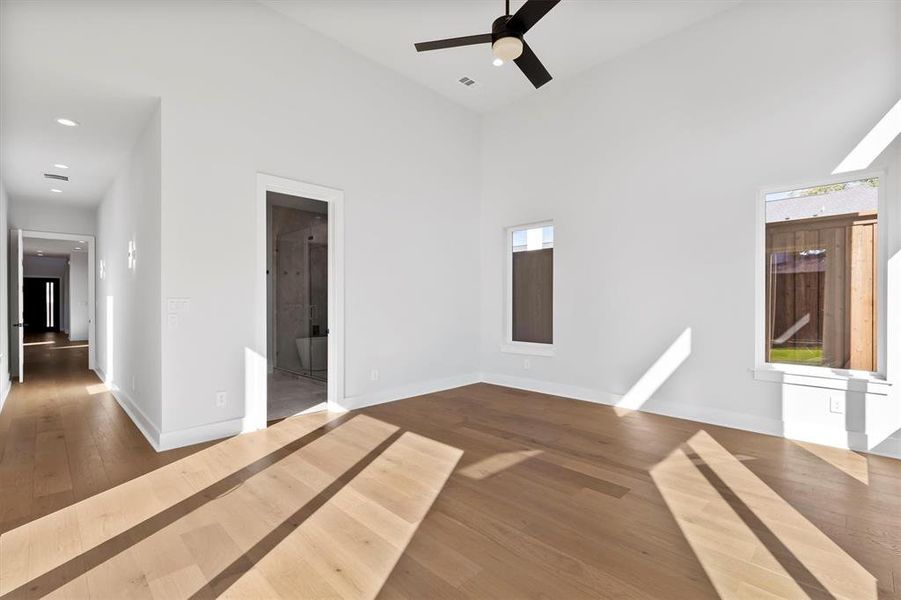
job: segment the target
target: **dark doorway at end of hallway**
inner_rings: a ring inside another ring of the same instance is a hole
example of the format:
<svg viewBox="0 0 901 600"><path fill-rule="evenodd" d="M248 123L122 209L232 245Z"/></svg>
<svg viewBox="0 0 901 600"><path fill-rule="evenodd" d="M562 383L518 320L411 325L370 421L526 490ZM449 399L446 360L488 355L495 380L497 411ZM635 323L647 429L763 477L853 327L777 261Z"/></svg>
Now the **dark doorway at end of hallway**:
<svg viewBox="0 0 901 600"><path fill-rule="evenodd" d="M23 319L26 333L54 332L60 330L60 280L56 278L34 277L26 277L23 282Z"/></svg>

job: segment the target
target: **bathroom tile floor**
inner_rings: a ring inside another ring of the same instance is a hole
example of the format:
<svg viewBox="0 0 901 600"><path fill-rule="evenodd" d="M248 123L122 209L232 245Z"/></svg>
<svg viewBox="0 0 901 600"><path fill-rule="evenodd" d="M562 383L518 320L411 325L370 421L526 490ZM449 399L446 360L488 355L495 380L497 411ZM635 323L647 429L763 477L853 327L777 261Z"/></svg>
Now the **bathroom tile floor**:
<svg viewBox="0 0 901 600"><path fill-rule="evenodd" d="M266 418L270 421L285 418L298 414L323 404L327 401L327 382L313 380L309 378L293 375L276 370L268 379L268 414Z"/></svg>

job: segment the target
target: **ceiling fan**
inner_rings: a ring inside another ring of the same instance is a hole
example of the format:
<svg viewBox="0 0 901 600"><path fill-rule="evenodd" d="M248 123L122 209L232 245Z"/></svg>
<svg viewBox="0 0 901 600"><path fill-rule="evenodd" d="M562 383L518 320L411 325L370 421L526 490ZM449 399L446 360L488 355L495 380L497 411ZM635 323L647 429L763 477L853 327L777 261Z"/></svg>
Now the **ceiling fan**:
<svg viewBox="0 0 901 600"><path fill-rule="evenodd" d="M493 22L491 33L416 43L415 47L418 52L489 43L491 43L494 57L494 65L499 66L513 60L535 88L539 88L553 78L522 37L561 0L528 0L514 15L510 16L510 2L505 0L506 13Z"/></svg>

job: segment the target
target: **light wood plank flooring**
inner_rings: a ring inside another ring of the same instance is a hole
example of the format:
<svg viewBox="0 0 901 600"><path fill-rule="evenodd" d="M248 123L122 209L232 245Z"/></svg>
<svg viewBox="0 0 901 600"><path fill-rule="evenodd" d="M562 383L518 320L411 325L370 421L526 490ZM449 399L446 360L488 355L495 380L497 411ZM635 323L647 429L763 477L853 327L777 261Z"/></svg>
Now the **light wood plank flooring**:
<svg viewBox="0 0 901 600"><path fill-rule="evenodd" d="M86 352L53 339L54 344L30 347L26 385L15 387L0 417L0 531L0 597L187 598L568 598L901 598L901 462L637 412L619 415L608 407L488 385L474 385L343 414L318 413L285 419L262 431L203 446L156 454L86 368Z"/></svg>

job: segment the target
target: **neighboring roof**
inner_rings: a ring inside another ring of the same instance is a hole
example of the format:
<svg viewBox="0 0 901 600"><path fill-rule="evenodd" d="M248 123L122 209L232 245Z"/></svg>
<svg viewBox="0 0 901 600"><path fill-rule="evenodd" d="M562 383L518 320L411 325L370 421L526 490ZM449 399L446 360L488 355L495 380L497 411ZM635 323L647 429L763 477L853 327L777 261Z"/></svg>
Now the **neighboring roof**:
<svg viewBox="0 0 901 600"><path fill-rule="evenodd" d="M877 188L861 185L857 185L840 191L823 194L788 198L766 202L766 222L769 223L815 217L872 211L877 210Z"/></svg>

